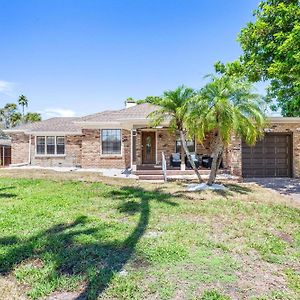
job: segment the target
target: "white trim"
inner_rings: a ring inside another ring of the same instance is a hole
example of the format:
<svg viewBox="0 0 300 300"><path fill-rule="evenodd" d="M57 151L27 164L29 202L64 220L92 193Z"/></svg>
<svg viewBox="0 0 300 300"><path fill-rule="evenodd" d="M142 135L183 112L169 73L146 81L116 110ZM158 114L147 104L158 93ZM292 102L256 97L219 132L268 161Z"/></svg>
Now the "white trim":
<svg viewBox="0 0 300 300"><path fill-rule="evenodd" d="M133 128L131 131L131 141L130 145L131 157L130 166L132 169L133 161Z"/></svg>
<svg viewBox="0 0 300 300"><path fill-rule="evenodd" d="M138 170L137 169L137 163L136 159L137 159L135 156L135 163L133 163L133 139L135 136L135 142L136 140L135 146L137 146L137 129L131 129L131 169L134 171ZM136 152L136 147L135 149L135 154Z"/></svg>
<svg viewBox="0 0 300 300"><path fill-rule="evenodd" d="M62 132L56 131L43 131L37 132L39 131L21 130L4 130L2 131L9 134L18 133L23 133L27 135L31 135L48 136L59 136L76 135L82 135L82 132L72 132L60 131Z"/></svg>
<svg viewBox="0 0 300 300"><path fill-rule="evenodd" d="M28 164L31 164L31 143L32 145L31 140L31 133L29 136L29 149L28 160Z"/></svg>
<svg viewBox="0 0 300 300"><path fill-rule="evenodd" d="M35 158L61 158L66 157L66 154L60 154L62 155L58 154L51 154L53 155L49 154L41 155L43 154L37 154L36 153Z"/></svg>
<svg viewBox="0 0 300 300"><path fill-rule="evenodd" d="M158 146L157 148L158 144L158 133L157 135L158 130L155 130L156 135L155 133L156 139L156 143L155 148L156 146L156 152L155 157L156 155L155 159L155 163L157 166L158 160L157 161L158 156L158 150L157 152Z"/></svg>
<svg viewBox="0 0 300 300"><path fill-rule="evenodd" d="M66 137L61 135L36 135L35 138L35 146L34 144L35 152L34 150L35 155L34 156L35 158L50 157L56 158L57 157L66 157ZM37 151L37 137L44 137L45 139L45 148L44 150L45 154L38 154ZM54 137L55 143L54 141L54 146L55 154L47 154L47 137ZM57 137L64 137L64 154L57 154Z"/></svg>
<svg viewBox="0 0 300 300"><path fill-rule="evenodd" d="M29 134L43 136L59 136L76 135L82 135L82 132L53 132L49 131L43 132L39 132L27 131L29 132L25 132L25 134Z"/></svg>

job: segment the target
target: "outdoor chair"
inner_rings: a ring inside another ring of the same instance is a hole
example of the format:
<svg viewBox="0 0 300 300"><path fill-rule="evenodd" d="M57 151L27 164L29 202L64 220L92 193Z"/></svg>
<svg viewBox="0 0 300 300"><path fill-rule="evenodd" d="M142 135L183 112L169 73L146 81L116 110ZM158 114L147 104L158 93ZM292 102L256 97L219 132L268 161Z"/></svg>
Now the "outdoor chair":
<svg viewBox="0 0 300 300"><path fill-rule="evenodd" d="M199 155L195 154L191 154L192 159L194 162L197 169L201 166L201 157ZM192 167L186 155L185 161L186 167L189 169L193 168Z"/></svg>
<svg viewBox="0 0 300 300"><path fill-rule="evenodd" d="M179 167L180 169L181 161L181 154L179 153L172 153L170 157L170 166L173 167Z"/></svg>
<svg viewBox="0 0 300 300"><path fill-rule="evenodd" d="M210 169L212 164L213 158L213 157L207 155L203 155L205 156L202 156L202 165L205 169L206 168ZM220 164L220 167L218 168L223 168L223 159Z"/></svg>

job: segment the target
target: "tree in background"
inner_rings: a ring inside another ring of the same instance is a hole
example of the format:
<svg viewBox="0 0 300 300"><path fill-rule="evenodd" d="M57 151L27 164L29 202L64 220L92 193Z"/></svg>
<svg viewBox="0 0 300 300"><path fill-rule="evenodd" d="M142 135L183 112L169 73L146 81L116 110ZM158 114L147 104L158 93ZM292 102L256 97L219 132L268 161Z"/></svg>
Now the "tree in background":
<svg viewBox="0 0 300 300"><path fill-rule="evenodd" d="M189 104L189 108L184 121L185 127L190 135L194 135L198 141L203 142L207 133L213 133L212 150L212 155L213 159L209 178L208 185L212 185L214 183L218 169L221 163L225 147L230 143L233 134L244 139L250 145L255 144L256 140L263 135L263 131L266 121L263 109L265 106L261 98L257 94L253 93L252 86L244 77L230 75L224 75L220 76L211 76L211 81L205 85Z"/></svg>
<svg viewBox="0 0 300 300"><path fill-rule="evenodd" d="M22 108L22 112L21 114L16 103L8 103L2 108L0 108L0 122L3 124L0 124L3 129L6 129L14 127L21 124L22 123L29 123L36 122L41 120L41 115L38 113L33 112L29 112L25 115L24 106L28 107L28 102L27 98L23 95L21 95L18 100L18 104L23 107Z"/></svg>
<svg viewBox="0 0 300 300"><path fill-rule="evenodd" d="M22 107L22 115L23 119L25 115L25 106L28 107L28 100L26 96L22 95L20 95L18 100L18 104Z"/></svg>
<svg viewBox="0 0 300 300"><path fill-rule="evenodd" d="M273 110L280 108L284 116L300 116L300 9L299 0L265 0L260 3L258 9L254 11L255 21L248 23L246 27L242 29L239 38L240 43L244 53L240 59L244 67L248 77L252 81L269 80L270 82L267 90L268 94L267 97L269 101L276 100L277 104L273 106Z"/></svg>
<svg viewBox="0 0 300 300"><path fill-rule="evenodd" d="M41 115L39 113L29 112L24 116L24 119L26 123L31 123L41 121Z"/></svg>
<svg viewBox="0 0 300 300"><path fill-rule="evenodd" d="M160 125L165 121L169 121L169 126L172 132L176 133L178 131L180 134L180 138L182 147L181 156L181 164L185 164L185 153L189 161L199 180L199 183L203 181L199 172L192 158L187 146L187 137L189 137L185 127L184 126L190 100L197 94L193 89L183 86L181 86L174 90L165 91L162 97L147 97L147 102L158 106L159 108L150 114L149 116L152 120L152 125L156 127Z"/></svg>
<svg viewBox="0 0 300 300"><path fill-rule="evenodd" d="M22 119L22 115L21 114L18 110L17 105L14 103L7 103L4 107L0 109L0 120L3 124L4 129L6 129L14 127L20 123Z"/></svg>

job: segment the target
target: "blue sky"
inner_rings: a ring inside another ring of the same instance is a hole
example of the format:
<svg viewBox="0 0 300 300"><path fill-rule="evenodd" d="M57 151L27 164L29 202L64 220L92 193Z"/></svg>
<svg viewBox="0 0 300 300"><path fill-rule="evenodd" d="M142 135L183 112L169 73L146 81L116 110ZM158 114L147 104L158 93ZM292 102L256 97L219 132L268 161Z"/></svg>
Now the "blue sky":
<svg viewBox="0 0 300 300"><path fill-rule="evenodd" d="M236 38L241 28L252 19L252 11L256 8L259 1L251 0L246 1L234 0L205 1L197 0L25 0L0 0L0 106L9 101L15 101L21 93L26 95L30 102L30 110L42 112L44 117L59 115L67 116L88 114L107 109L117 109L123 107L125 99L129 97L140 99L150 95L161 95L164 90L171 89L183 84L199 89L204 81L202 76L213 71L213 65L218 59L225 62L236 59L242 53Z"/></svg>

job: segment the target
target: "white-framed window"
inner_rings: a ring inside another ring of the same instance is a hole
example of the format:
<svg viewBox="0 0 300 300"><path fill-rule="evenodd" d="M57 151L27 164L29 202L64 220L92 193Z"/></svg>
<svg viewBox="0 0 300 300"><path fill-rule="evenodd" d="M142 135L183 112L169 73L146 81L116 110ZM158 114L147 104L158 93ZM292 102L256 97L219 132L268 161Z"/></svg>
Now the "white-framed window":
<svg viewBox="0 0 300 300"><path fill-rule="evenodd" d="M65 137L63 136L37 136L36 139L36 155L47 155L51 156L58 155L64 155L65 153Z"/></svg>
<svg viewBox="0 0 300 300"><path fill-rule="evenodd" d="M102 129L101 132L101 144L102 154L105 155L121 155L121 129Z"/></svg>

